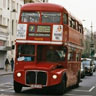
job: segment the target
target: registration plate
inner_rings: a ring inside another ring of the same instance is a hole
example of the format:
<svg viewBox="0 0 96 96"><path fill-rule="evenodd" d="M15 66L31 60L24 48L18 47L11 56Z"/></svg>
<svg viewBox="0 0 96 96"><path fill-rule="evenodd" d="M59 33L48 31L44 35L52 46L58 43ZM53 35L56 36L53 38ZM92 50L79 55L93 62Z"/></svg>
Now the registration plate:
<svg viewBox="0 0 96 96"><path fill-rule="evenodd" d="M42 88L42 85L36 85L32 84L31 87L32 88Z"/></svg>

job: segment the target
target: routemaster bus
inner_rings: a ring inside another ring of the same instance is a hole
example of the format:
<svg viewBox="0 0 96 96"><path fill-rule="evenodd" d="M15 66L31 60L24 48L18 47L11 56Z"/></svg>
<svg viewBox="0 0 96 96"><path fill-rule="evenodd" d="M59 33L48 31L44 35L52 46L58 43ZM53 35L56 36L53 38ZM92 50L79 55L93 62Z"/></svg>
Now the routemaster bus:
<svg viewBox="0 0 96 96"><path fill-rule="evenodd" d="M76 85L74 86L79 86L80 78L81 55L81 53L83 49L83 27L82 23L78 19L73 16L62 6L56 4L44 3L37 3L31 4L25 4L21 9L19 21L17 29L17 37L15 47L15 58L14 79L14 89L16 93L21 92L23 86L24 87L30 87L33 89L49 88L50 91L52 87L56 93L57 91L59 94L63 94L68 87L71 86Z"/></svg>

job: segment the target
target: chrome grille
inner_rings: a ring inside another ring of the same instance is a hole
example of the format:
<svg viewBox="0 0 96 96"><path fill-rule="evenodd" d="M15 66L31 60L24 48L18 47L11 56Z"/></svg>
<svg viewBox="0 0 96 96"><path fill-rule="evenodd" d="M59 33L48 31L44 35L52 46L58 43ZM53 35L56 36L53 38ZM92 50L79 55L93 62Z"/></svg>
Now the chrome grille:
<svg viewBox="0 0 96 96"><path fill-rule="evenodd" d="M46 85L47 81L47 73L42 71L27 71L26 74L26 84L37 84Z"/></svg>

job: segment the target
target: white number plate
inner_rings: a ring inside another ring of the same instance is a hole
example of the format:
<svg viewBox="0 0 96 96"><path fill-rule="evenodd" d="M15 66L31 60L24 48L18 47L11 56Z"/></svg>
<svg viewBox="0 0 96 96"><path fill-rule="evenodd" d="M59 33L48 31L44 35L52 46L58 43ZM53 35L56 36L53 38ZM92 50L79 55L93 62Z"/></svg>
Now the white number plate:
<svg viewBox="0 0 96 96"><path fill-rule="evenodd" d="M42 85L31 85L31 88L42 88Z"/></svg>

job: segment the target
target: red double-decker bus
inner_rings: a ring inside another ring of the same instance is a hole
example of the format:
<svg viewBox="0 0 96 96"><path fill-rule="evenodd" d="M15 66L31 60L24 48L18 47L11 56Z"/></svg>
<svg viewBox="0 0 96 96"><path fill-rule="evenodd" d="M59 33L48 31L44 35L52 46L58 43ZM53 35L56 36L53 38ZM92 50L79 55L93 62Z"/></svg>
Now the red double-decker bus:
<svg viewBox="0 0 96 96"><path fill-rule="evenodd" d="M21 9L18 27L17 29L16 50L15 62L14 77L14 88L15 92L21 92L22 87L27 86L28 86L34 89L35 88L43 88L47 87L50 88L54 88L56 93L57 92L61 94L64 93L67 87L75 85L78 86L80 81L80 74L81 58L81 54L83 47L83 27L81 22L74 17L63 7L59 5L47 3L35 3L33 4L28 4L24 5Z"/></svg>

